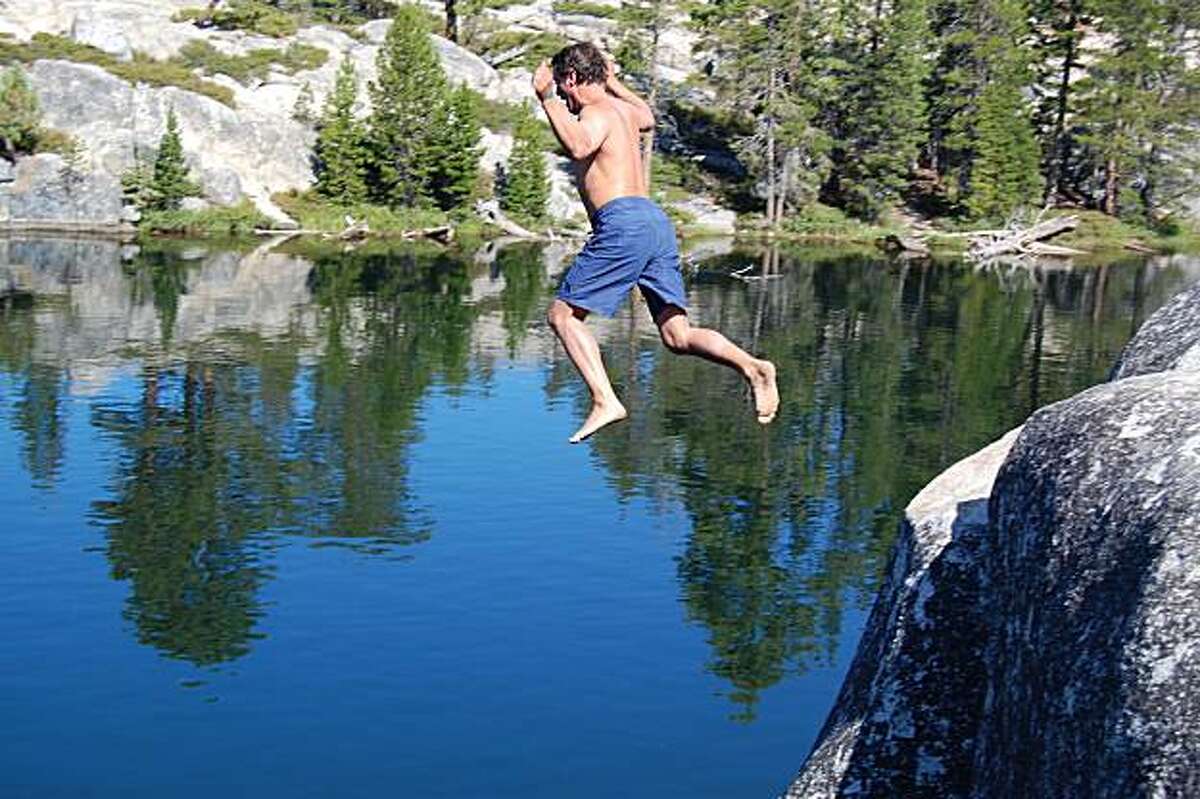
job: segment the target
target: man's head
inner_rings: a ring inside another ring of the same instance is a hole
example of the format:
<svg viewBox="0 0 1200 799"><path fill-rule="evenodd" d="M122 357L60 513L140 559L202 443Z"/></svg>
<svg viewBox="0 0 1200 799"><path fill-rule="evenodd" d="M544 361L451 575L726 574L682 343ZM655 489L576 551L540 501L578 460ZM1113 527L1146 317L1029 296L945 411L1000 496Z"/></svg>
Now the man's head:
<svg viewBox="0 0 1200 799"><path fill-rule="evenodd" d="M606 59L596 46L588 42L582 42L563 48L553 57L551 63L559 96L565 101L572 112L577 113L582 104L578 93L583 86L596 85L602 88L606 81L608 68Z"/></svg>

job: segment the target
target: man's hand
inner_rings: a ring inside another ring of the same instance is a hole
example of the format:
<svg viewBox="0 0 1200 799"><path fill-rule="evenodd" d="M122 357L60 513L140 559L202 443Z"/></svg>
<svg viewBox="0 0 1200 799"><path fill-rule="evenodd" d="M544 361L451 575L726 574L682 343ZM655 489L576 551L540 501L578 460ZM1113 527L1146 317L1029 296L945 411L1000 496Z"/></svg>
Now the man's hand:
<svg viewBox="0 0 1200 799"><path fill-rule="evenodd" d="M554 81L553 73L547 61L542 61L535 70L532 77L532 85L536 94L540 100L549 88L553 85Z"/></svg>

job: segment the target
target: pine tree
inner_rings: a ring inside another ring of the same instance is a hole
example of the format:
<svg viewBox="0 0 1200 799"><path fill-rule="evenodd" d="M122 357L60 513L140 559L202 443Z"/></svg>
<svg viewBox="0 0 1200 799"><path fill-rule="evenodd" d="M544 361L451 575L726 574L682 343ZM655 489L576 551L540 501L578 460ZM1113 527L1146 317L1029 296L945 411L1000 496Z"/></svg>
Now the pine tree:
<svg viewBox="0 0 1200 799"><path fill-rule="evenodd" d="M167 115L166 130L160 141L158 153L154 163L151 188L153 195L153 207L160 210L173 210L178 209L181 199L199 194L199 187L189 179L189 171L184 158L183 150L174 109L170 108Z"/></svg>
<svg viewBox="0 0 1200 799"><path fill-rule="evenodd" d="M308 81L305 81L298 94L296 102L293 108L292 118L301 124L308 125L314 121L314 115L313 106L315 101L311 85Z"/></svg>
<svg viewBox="0 0 1200 799"><path fill-rule="evenodd" d="M422 163L420 155L429 146L430 120L436 116L447 95L447 83L421 11L412 5L399 6L392 26L377 57L378 79L370 87L373 109L370 121L371 157L369 186L374 199L395 206L409 206L418 204L428 199L428 163Z"/></svg>
<svg viewBox="0 0 1200 799"><path fill-rule="evenodd" d="M340 204L348 205L362 202L366 197L365 167L367 156L364 128L354 115L354 108L357 98L357 76L352 60L346 57L340 66L334 88L327 101L318 126L318 134L315 148L317 189L320 194Z"/></svg>
<svg viewBox="0 0 1200 799"><path fill-rule="evenodd" d="M499 199L502 210L529 219L540 219L545 216L550 187L542 144L542 134L536 119L526 106L514 130L514 141Z"/></svg>
<svg viewBox="0 0 1200 799"><path fill-rule="evenodd" d="M1087 132L1079 139L1093 151L1103 175L1101 209L1114 216L1123 209L1134 214L1143 215L1170 201L1183 190L1193 176L1196 164L1187 154L1197 141L1197 124L1200 120L1200 68L1195 67L1195 41L1200 28L1200 10L1195 3L1180 3L1171 0L1094 0L1098 31L1111 39L1109 45L1097 53L1077 91L1081 100L1080 122Z"/></svg>
<svg viewBox="0 0 1200 799"><path fill-rule="evenodd" d="M896 0L888 6L878 3L869 25L866 46L848 86L851 108L836 177L839 194L849 211L872 220L906 188L921 145L926 139L926 108L923 85L929 71L926 55L930 40L926 0Z"/></svg>
<svg viewBox="0 0 1200 799"><path fill-rule="evenodd" d="M426 190L440 209L447 210L464 205L474 191L479 173L479 161L482 151L480 145L481 133L478 110L474 93L463 84L452 92L447 100L435 109L429 124L429 132L425 145L418 154L418 160L422 163L427 182Z"/></svg>
<svg viewBox="0 0 1200 799"><path fill-rule="evenodd" d="M29 85L23 70L16 65L0 73L0 154L11 158L20 152L31 152L36 145L40 122L40 112L37 97Z"/></svg>
<svg viewBox="0 0 1200 799"><path fill-rule="evenodd" d="M1039 169L1040 155L1031 120L1032 108L1022 93L1031 82L1028 9L1024 0L986 0L977 7L976 29L984 31L976 40L975 49L980 88L976 107L970 121L972 154L965 202L969 213L976 218L1004 219L1022 204L1040 203L1043 183Z"/></svg>

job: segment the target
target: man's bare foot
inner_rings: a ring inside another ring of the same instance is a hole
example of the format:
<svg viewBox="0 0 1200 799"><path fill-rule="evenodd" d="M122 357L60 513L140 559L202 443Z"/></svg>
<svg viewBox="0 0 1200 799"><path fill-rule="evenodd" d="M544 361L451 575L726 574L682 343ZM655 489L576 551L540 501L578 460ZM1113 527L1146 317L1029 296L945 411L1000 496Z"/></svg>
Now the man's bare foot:
<svg viewBox="0 0 1200 799"><path fill-rule="evenodd" d="M627 411L615 397L602 403L594 403L592 410L582 426L570 437L569 442L573 444L579 443L607 425L627 418Z"/></svg>
<svg viewBox="0 0 1200 799"><path fill-rule="evenodd" d="M776 382L776 370L774 364L765 360L757 360L752 368L748 378L754 395L757 418L760 424L767 424L773 421L778 410L779 398Z"/></svg>

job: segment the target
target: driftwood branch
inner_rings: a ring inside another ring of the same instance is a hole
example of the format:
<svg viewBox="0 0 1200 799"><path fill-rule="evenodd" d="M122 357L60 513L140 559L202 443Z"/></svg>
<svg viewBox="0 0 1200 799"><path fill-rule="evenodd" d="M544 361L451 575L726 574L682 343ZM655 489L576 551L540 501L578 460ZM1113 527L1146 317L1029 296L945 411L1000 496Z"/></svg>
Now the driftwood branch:
<svg viewBox="0 0 1200 799"><path fill-rule="evenodd" d="M478 202L475 207L479 216L486 221L500 228L511 236L527 239L537 239L542 237L538 234L530 231L507 217L501 210L496 200Z"/></svg>
<svg viewBox="0 0 1200 799"><path fill-rule="evenodd" d="M972 243L967 254L968 258L977 261L986 261L1004 255L1068 255L1081 254L1083 252L1039 243L1061 233L1075 229L1078 225L1078 216L1064 216L1036 222L1031 226L1000 231L984 231L972 237Z"/></svg>

